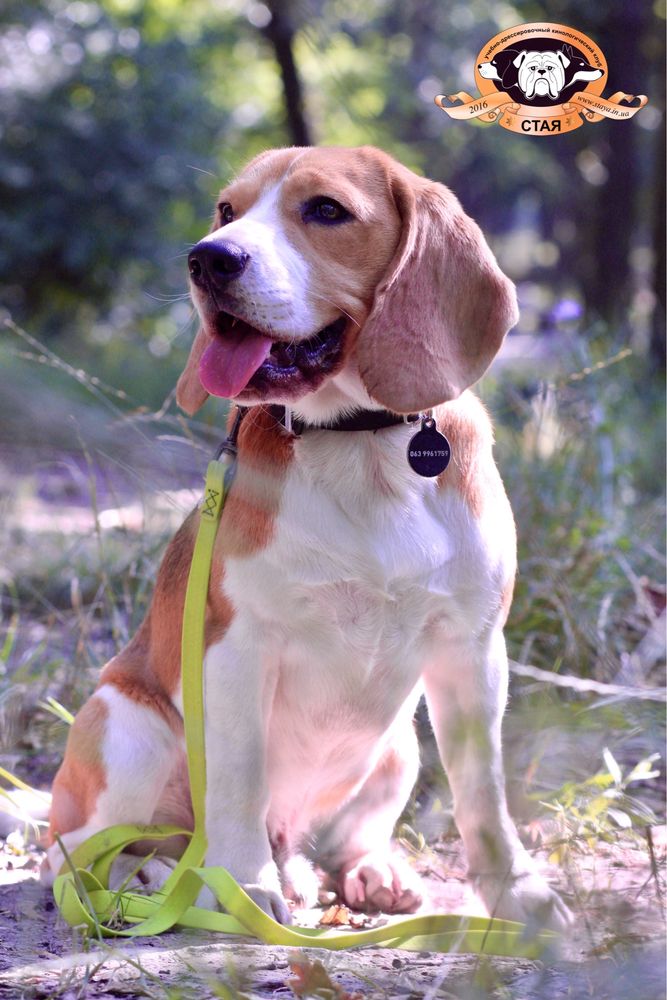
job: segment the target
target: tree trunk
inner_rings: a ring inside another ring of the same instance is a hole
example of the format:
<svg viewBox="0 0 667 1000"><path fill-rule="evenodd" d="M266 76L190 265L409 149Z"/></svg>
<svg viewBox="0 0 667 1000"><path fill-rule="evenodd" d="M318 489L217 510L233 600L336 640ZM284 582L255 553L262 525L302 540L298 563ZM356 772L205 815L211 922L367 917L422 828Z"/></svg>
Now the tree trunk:
<svg viewBox="0 0 667 1000"><path fill-rule="evenodd" d="M637 226L639 170L637 144L632 137L632 130L638 128L634 123L613 121L591 126L606 131L606 143L599 147L608 173L606 183L597 189L597 208L595 222L594 248L595 272L589 291L588 303L595 313L610 323L627 313L631 295L630 253ZM599 41L609 64L609 92L622 89L632 93L642 92L632 87L641 79L642 63L639 46L645 21L643 7L616 3L612 5L599 32ZM597 138L594 132L591 137L592 146Z"/></svg>
<svg viewBox="0 0 667 1000"><path fill-rule="evenodd" d="M665 217L667 212L665 183L666 159L665 122L663 117L662 125L658 133L659 152L656 157L657 164L655 177L656 193L653 240L653 246L655 254L654 275L654 290L656 297L651 333L650 350L651 358L658 371L664 372L666 365L666 344L665 315L667 307L666 290L666 258Z"/></svg>
<svg viewBox="0 0 667 1000"><path fill-rule="evenodd" d="M304 108L303 90L293 54L294 29L290 15L290 6L287 0L265 0L271 14L271 20L262 31L271 43L280 69L284 93L288 131L292 144L299 146L312 145L312 139Z"/></svg>

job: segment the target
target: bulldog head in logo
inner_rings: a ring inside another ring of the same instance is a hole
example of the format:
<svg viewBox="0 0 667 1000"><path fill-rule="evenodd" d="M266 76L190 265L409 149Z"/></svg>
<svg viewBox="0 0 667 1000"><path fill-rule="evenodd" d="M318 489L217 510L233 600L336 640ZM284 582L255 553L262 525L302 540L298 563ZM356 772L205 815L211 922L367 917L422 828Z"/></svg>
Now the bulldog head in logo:
<svg viewBox="0 0 667 1000"><path fill-rule="evenodd" d="M518 86L529 100L535 97L549 97L553 99L557 99L565 84L565 70L570 61L562 50L556 52L522 51L514 61L514 65L518 70Z"/></svg>
<svg viewBox="0 0 667 1000"><path fill-rule="evenodd" d="M526 50L517 54L513 61L513 66L517 71L517 85L529 101L535 98L550 98L554 100L562 97L565 89L580 89L588 82L599 79L603 74L602 70L590 64L568 45L564 45L557 51L544 51Z"/></svg>

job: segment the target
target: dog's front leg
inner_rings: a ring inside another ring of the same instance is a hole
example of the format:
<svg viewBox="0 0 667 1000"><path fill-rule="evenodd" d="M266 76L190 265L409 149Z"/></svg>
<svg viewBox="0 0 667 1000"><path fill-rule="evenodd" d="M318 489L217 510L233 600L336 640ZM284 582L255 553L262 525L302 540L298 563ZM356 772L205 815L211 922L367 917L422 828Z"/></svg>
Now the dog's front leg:
<svg viewBox="0 0 667 1000"><path fill-rule="evenodd" d="M477 638L463 638L449 642L427 670L424 677L429 713L453 795L455 819L466 849L470 873L489 912L499 917L560 929L570 922L570 914L558 895L549 888L521 843L507 809L501 749L501 722L507 695L508 671L504 637L498 627Z"/></svg>
<svg viewBox="0 0 667 1000"><path fill-rule="evenodd" d="M206 752L206 828L208 843L207 866L224 866L264 911L282 923L290 923L290 914L281 892L278 871L272 856L266 823L269 801L266 760L266 743L269 717L276 683L276 671L267 669L262 650L261 627L255 628L236 619L220 642L210 646L204 659ZM209 890L203 890L198 905L211 907L215 904Z"/></svg>

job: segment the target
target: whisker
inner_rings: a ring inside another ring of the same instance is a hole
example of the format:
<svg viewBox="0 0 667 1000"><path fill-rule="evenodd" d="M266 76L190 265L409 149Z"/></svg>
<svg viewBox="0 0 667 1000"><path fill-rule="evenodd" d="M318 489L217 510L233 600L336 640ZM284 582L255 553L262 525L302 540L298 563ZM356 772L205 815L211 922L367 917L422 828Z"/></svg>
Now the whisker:
<svg viewBox="0 0 667 1000"><path fill-rule="evenodd" d="M352 317L348 312L340 307L334 300L329 297L313 291L311 291L310 295L335 306L341 313L357 326L360 326L359 322Z"/></svg>
<svg viewBox="0 0 667 1000"><path fill-rule="evenodd" d="M216 175L212 172L193 164L188 164L187 166L188 168L206 175L211 177L215 179Z"/></svg>
<svg viewBox="0 0 667 1000"><path fill-rule="evenodd" d="M178 294L162 296L154 294L144 290L144 295L153 300L161 303L172 304L181 301L186 301L190 297L188 292Z"/></svg>

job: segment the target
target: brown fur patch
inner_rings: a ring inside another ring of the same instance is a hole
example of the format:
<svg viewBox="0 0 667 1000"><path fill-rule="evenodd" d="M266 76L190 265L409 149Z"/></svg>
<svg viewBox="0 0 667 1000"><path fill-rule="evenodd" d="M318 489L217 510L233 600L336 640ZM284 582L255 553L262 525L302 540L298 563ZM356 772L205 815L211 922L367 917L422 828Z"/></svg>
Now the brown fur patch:
<svg viewBox="0 0 667 1000"><path fill-rule="evenodd" d="M445 186L420 178L390 158L385 158L390 170L392 198L401 219L401 238L390 266L379 283L373 307L356 344L359 372L371 396L391 410L404 413L430 408L457 397L482 376L500 347L504 336L517 320L516 296L513 285L500 270L477 224L464 213L456 197Z"/></svg>
<svg viewBox="0 0 667 1000"><path fill-rule="evenodd" d="M172 636L171 630L172 624L167 618L165 604L173 604L168 598L173 595L160 590L159 584L161 567L153 603L138 631L125 649L115 657L103 668L98 685L111 684L137 704L152 710L162 717L173 730L180 734L182 730L182 719L170 700L180 678L180 638L177 650L172 650L168 643ZM167 554L173 556L171 544L162 565L167 561ZM177 591L181 580L178 576L175 582ZM172 612L177 614L177 609L171 607ZM168 575L169 563L164 574Z"/></svg>
<svg viewBox="0 0 667 1000"><path fill-rule="evenodd" d="M205 641L207 646L222 638L232 618L233 608L223 592L224 558L249 556L269 543L279 506L283 483L292 453L292 440L267 408L255 407L245 417L239 432L237 474L223 511L215 543L207 605ZM105 667L99 683L111 683L138 703L154 709L174 728L181 729L182 723L170 700L180 685L180 654L185 594L200 517L198 508L190 514L168 546L158 573L153 600L149 611L138 632L126 648Z"/></svg>
<svg viewBox="0 0 667 1000"><path fill-rule="evenodd" d="M65 759L54 780L52 805L50 814L49 843L54 843L54 833L62 835L76 829L85 824L94 810L98 796L106 787L106 777L101 745L105 734L108 708L102 700L93 695L78 713L69 734Z"/></svg>
<svg viewBox="0 0 667 1000"><path fill-rule="evenodd" d="M152 688L154 678L164 694L172 698L180 685L181 667L180 660L183 611L188 578L199 520L199 513L196 509L188 517L168 546L159 569L151 608L138 634L122 656L131 652L136 643L137 652L143 657L143 666L135 655L128 666L132 674L141 678L141 682ZM142 631L145 633L143 641L139 642Z"/></svg>
<svg viewBox="0 0 667 1000"><path fill-rule="evenodd" d="M252 407L241 424L238 442L238 466L233 485L223 511L214 554L216 572L219 576L224 559L229 556L238 557L249 556L267 546L273 535L275 519L279 510L284 482L293 451L293 440L267 407ZM218 592L219 588L213 579L211 591Z"/></svg>
<svg viewBox="0 0 667 1000"><path fill-rule="evenodd" d="M490 496L503 488L492 454L493 434L491 423L483 404L472 393L467 392L457 400L441 405L435 412L438 429L447 437L451 447L451 463L438 478L438 486L442 489L453 488L460 494L475 518L480 518L485 503Z"/></svg>

